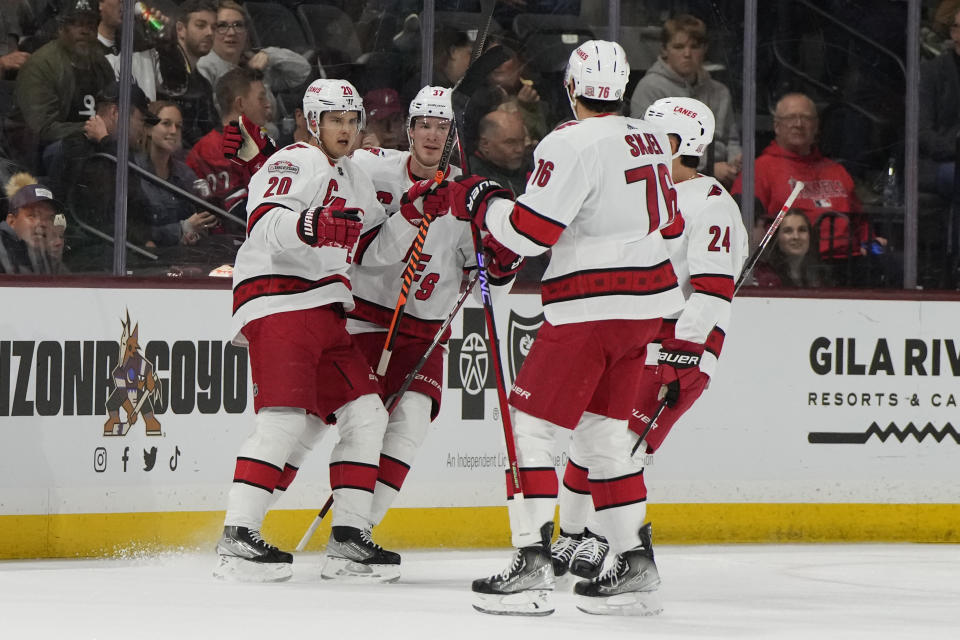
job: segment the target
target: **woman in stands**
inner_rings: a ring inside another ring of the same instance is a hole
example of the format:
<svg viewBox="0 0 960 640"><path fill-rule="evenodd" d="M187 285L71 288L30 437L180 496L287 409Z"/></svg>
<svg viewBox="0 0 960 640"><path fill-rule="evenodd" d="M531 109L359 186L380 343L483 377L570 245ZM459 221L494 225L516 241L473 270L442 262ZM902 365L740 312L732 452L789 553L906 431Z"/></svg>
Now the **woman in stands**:
<svg viewBox="0 0 960 640"><path fill-rule="evenodd" d="M758 264L754 272L754 276L758 286L766 288L817 288L831 285L825 265L821 264L816 250L811 251L811 226L805 214L801 210L791 209L784 217L780 226L774 243L769 252Z"/></svg>
<svg viewBox="0 0 960 640"><path fill-rule="evenodd" d="M148 106L156 122L147 126L143 150L134 155L134 163L183 190L192 191L197 177L178 154L182 148L183 118L178 105L167 101L155 101ZM143 205L151 226L151 242L153 246L189 245L196 244L217 222L217 218L207 211L197 212L194 204L145 178L140 179L140 188L145 200Z"/></svg>

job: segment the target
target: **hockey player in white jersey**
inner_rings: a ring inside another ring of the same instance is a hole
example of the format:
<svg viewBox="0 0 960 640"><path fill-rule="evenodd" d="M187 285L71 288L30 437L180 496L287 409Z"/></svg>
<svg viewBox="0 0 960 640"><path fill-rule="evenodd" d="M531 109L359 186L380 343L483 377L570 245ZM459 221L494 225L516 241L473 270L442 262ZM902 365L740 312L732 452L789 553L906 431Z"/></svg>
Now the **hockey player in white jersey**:
<svg viewBox="0 0 960 640"><path fill-rule="evenodd" d="M381 379L382 393L388 404L425 352L456 302L465 273L477 267L469 224L450 215L433 220L424 243L421 259L399 328L386 374ZM379 149L360 149L353 153L354 161L368 173L392 222L405 219L409 224L397 226L384 225L362 236L357 253L361 255L372 238L405 227L410 240L420 223L422 212L403 197L417 181L433 178L437 172L445 142L454 120L450 88L426 85L410 103L407 128L410 151ZM380 454L378 478L369 521L371 527L380 523L400 490L416 454L440 408L444 369L444 350L434 351L391 413ZM397 300L404 263L373 267L357 262L351 272L355 305L348 315L347 328L369 363L375 367L380 359ZM520 257L501 247L493 251L494 239L487 237L488 248L501 259L488 260L491 284L506 285L520 267ZM461 174L457 167L448 167L445 177L452 178Z"/></svg>
<svg viewBox="0 0 960 640"><path fill-rule="evenodd" d="M677 216L676 196L670 176L669 139L658 129L643 121L618 115L630 70L623 49L615 42L588 41L574 50L569 59L564 83L576 120L558 127L541 141L535 152L534 170L525 193L513 202L496 183L471 176L448 186L456 216L469 218L519 255L537 255L552 247L552 257L542 281L541 297L546 318L516 379L510 397L515 426L522 498L508 499L513 544L517 549L512 563L503 573L473 582L476 609L496 614L545 615L554 611L548 597L555 584L550 549L558 485L551 448L558 428L574 429L572 436L591 471L590 489L615 553L647 553L641 535L642 515L628 508L640 499L630 452L635 437L628 428L636 382L643 368L646 344L657 336L662 317L679 310L684 300L659 231Z"/></svg>
<svg viewBox="0 0 960 640"><path fill-rule="evenodd" d="M642 452L655 453L675 423L700 396L715 371L729 321L735 283L748 254L747 237L736 202L714 178L697 174L698 162L714 135L715 117L706 105L692 98L678 97L660 99L648 108L643 120L659 125L669 134L674 155L672 173L682 216L660 232L668 243L671 260L687 302L681 312L665 318L657 341L648 348L647 364L639 380L639 394L629 426L637 438L644 437L635 473L642 500L633 509L645 513L646 489L642 473ZM560 493L560 535L552 547L555 575L568 572L594 581L578 583L579 606L590 613L655 613L658 606L654 597L624 597L622 575L629 570L630 557L619 557L604 576L596 580L609 547L600 525L587 526L596 505L589 500L591 476L575 445L571 447ZM642 536L649 541L650 532L648 523ZM651 555L648 570L657 574Z"/></svg>
<svg viewBox="0 0 960 640"><path fill-rule="evenodd" d="M327 552L329 562L340 566L330 571L393 580L398 574L399 555L384 550L371 540L367 521L376 479L380 447L388 416L378 395L377 379L345 329L345 313L353 307L348 270L361 229L382 223L386 217L368 177L346 155L363 122L363 106L355 88L347 81L323 79L314 81L304 93L303 109L311 139L306 143L294 143L273 154L253 176L249 184L247 236L236 257L233 293L233 342L248 345L253 383L255 430L241 447L229 496L223 536L218 545L219 562L214 574L219 577L264 581L285 580L292 576L292 556L265 542L260 534L262 522L277 493L290 485L304 456L335 421L340 438L331 455L330 480L334 493L333 530ZM407 247L374 241L366 247L364 259L385 264L402 260ZM416 185L413 198L426 190Z"/></svg>

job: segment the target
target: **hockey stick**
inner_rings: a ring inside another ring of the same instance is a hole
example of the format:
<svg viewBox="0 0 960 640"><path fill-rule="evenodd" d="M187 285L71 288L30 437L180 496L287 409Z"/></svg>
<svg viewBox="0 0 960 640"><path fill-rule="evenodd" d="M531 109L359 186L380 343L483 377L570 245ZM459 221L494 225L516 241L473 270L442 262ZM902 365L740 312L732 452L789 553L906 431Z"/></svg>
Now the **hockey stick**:
<svg viewBox="0 0 960 640"><path fill-rule="evenodd" d="M753 270L767 246L775 234L787 212L790 209L805 185L802 181L797 181L792 191L769 227L754 253L750 257L747 262L735 285L734 297Z"/></svg>
<svg viewBox="0 0 960 640"><path fill-rule="evenodd" d="M461 295L454 307L438 331L422 357L408 374L400 388L393 396L387 409L388 414L394 411L403 395L406 393L419 372L426 363L435 348L439 345L443 335L451 324L471 293L478 279L476 275L468 282L466 289ZM332 493L299 542L295 550L299 552L303 550L313 535L333 503L333 497Z"/></svg>
<svg viewBox="0 0 960 640"><path fill-rule="evenodd" d="M748 260L736 283L733 295L735 296L757 263L776 232L787 212L791 207L805 185L802 181L797 181L793 189L765 234L754 253ZM662 399L650 421L631 451L631 458L635 453L648 434L656 425L656 421L667 405L666 400Z"/></svg>
<svg viewBox="0 0 960 640"><path fill-rule="evenodd" d="M478 273L468 283L466 289L461 295L450 313L437 332L433 340L423 355L406 377L400 388L393 396L387 408L388 413L392 413L402 397L406 392L435 349L441 341L444 334L451 324L471 293L478 280Z"/></svg>
<svg viewBox="0 0 960 640"><path fill-rule="evenodd" d="M331 493L318 514L305 533L296 547L295 551L299 552L304 550L309 541L312 537L323 519L332 506L333 502L333 494Z"/></svg>

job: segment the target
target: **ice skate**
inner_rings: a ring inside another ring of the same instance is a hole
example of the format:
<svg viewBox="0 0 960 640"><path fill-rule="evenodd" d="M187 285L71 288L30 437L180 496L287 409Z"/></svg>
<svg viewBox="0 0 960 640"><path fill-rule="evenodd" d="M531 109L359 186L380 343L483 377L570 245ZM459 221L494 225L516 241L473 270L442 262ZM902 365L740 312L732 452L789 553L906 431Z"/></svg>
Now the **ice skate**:
<svg viewBox="0 0 960 640"><path fill-rule="evenodd" d="M596 579L577 583L574 588L578 609L587 613L605 615L653 616L662 612L662 607L657 590L661 581L654 560L650 536L650 525L646 524L640 531L641 544L614 557L613 565Z"/></svg>
<svg viewBox="0 0 960 640"><path fill-rule="evenodd" d="M471 586L475 596L474 609L487 614L505 615L544 616L554 612L554 608L549 599L549 593L554 589L555 580L549 542L552 535L553 523L548 521L541 528L542 543L517 549L512 562L503 572L488 578L475 580Z"/></svg>
<svg viewBox="0 0 960 640"><path fill-rule="evenodd" d="M370 530L351 527L334 526L326 550L326 558L320 576L325 579L333 579L343 582L367 583L374 582L394 582L399 579L401 559L399 554L384 549L372 541Z"/></svg>
<svg viewBox="0 0 960 640"><path fill-rule="evenodd" d="M586 529L570 563L570 572L576 576L587 579L595 579L600 573L605 559L609 550L609 545L606 539Z"/></svg>
<svg viewBox="0 0 960 640"><path fill-rule="evenodd" d="M551 555L555 578L559 578L565 575L569 569L575 553L582 538L583 534L566 534L562 529L557 539L551 546Z"/></svg>
<svg viewBox="0 0 960 640"><path fill-rule="evenodd" d="M237 526L226 526L222 537L217 545L218 563L213 573L215 578L243 582L278 582L288 580L292 577L292 564L293 556L264 541L259 531Z"/></svg>

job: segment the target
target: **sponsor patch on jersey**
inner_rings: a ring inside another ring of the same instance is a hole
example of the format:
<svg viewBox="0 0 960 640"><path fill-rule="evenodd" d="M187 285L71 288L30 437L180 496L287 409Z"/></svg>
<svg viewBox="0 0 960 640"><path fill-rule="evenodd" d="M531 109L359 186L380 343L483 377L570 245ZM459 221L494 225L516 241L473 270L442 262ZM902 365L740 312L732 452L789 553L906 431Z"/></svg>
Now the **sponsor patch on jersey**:
<svg viewBox="0 0 960 640"><path fill-rule="evenodd" d="M299 167L291 162L286 160L278 160L268 165L268 173L284 173L299 174Z"/></svg>

